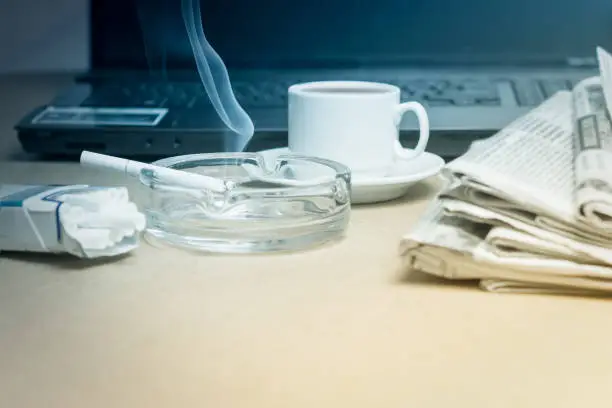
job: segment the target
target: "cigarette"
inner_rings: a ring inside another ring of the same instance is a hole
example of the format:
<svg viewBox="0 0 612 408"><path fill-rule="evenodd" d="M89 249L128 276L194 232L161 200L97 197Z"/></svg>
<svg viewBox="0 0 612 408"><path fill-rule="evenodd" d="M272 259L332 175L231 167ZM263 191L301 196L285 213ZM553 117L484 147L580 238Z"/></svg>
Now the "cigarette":
<svg viewBox="0 0 612 408"><path fill-rule="evenodd" d="M92 152L88 151L83 151L80 158L81 165L94 168L122 173L128 176L139 177L142 170L149 170L154 171L157 177L161 182L182 187L205 190L209 190L221 193L227 190L225 182L217 178L207 176L173 169L140 162Z"/></svg>

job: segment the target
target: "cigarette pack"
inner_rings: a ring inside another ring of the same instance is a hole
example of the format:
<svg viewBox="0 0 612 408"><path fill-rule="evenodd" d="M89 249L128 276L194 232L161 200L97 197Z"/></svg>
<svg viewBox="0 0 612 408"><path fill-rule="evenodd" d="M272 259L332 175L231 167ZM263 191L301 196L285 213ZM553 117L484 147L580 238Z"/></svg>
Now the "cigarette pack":
<svg viewBox="0 0 612 408"><path fill-rule="evenodd" d="M99 187L84 185L0 185L0 251L42 252L49 253L68 253L81 258L95 258L119 255L129 252L139 245L140 233L145 227L145 217L130 200L128 190L123 187Z"/></svg>

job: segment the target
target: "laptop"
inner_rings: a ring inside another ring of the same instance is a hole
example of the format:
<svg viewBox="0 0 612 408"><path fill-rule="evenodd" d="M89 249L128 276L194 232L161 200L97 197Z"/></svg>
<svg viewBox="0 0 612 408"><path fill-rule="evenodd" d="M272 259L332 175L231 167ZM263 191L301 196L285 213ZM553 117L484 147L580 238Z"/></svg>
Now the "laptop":
<svg viewBox="0 0 612 408"><path fill-rule="evenodd" d="M612 50L612 3L608 0L563 1L555 0L340 0L301 2L282 0L201 0L201 14L206 38L225 62L237 100L252 118L256 135L244 146L239 136L228 129L214 110L198 76L186 30L179 0L91 0L91 61L89 71L75 78L75 83L44 106L35 107L15 125L24 151L39 154L76 156L85 150L126 157L156 157L205 152L235 151L241 145L247 152L287 146L287 89L291 84L308 81L341 79L385 82L400 86L403 100L418 100L427 106L432 130L428 150L449 159L463 153L473 141L490 135L560 90L570 89L579 79L598 74L595 48L599 45ZM407 147L415 146L417 136L417 121L408 114L401 123L401 143Z"/></svg>

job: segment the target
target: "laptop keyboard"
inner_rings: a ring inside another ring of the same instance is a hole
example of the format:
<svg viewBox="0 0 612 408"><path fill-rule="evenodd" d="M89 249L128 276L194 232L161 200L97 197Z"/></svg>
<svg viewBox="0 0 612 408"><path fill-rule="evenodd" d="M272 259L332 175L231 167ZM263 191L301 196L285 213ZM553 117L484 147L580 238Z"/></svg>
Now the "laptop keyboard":
<svg viewBox="0 0 612 408"><path fill-rule="evenodd" d="M116 84L99 86L82 105L89 106L160 107L172 108L177 107L192 109L211 104L202 85L198 83L177 82L175 83L145 83L125 85ZM440 79L436 80L392 80L378 79L378 81L394 84L400 88L403 100L417 100L428 106L465 107L488 106L500 106L502 102L497 82L466 78L459 80ZM243 106L256 107L284 107L287 102L287 88L293 83L306 82L301 80L289 81L261 82L255 83L235 82L233 86L236 97ZM517 82L509 82L519 106L535 106L558 91L571 89L574 83L568 80L550 79Z"/></svg>

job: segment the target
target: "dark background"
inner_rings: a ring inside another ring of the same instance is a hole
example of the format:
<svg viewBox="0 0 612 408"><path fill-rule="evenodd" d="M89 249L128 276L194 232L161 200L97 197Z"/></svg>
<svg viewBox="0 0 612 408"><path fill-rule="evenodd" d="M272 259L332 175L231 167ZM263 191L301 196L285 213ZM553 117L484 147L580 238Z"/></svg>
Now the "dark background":
<svg viewBox="0 0 612 408"><path fill-rule="evenodd" d="M264 68L307 64L333 66L340 63L364 66L375 63L435 63L452 60L461 63L508 63L557 62L568 57L593 57L596 44L612 49L612 0L512 0L316 0L306 1L284 0L202 0L201 5L206 37L229 67L258 66ZM182 19L180 0L95 0L92 12L98 21L107 22L95 26L97 39L106 38L107 49L96 45L93 50L94 62L98 67L111 68L119 64L157 70L193 67L193 58Z"/></svg>

